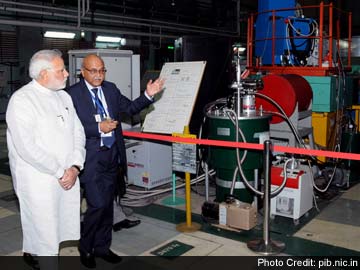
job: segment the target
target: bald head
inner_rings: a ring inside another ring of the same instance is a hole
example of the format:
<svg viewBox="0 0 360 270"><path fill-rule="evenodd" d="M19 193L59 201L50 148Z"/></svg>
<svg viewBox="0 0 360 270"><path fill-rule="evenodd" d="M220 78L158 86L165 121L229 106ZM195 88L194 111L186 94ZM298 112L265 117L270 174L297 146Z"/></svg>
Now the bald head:
<svg viewBox="0 0 360 270"><path fill-rule="evenodd" d="M95 64L100 64L104 65L104 63L102 59L102 58L95 54L90 54L86 56L83 60L82 66L85 67L83 66L87 66L97 63Z"/></svg>
<svg viewBox="0 0 360 270"><path fill-rule="evenodd" d="M100 86L105 78L105 74L106 72L104 62L100 57L94 54L88 54L83 60L81 71L82 75L87 82L94 87Z"/></svg>

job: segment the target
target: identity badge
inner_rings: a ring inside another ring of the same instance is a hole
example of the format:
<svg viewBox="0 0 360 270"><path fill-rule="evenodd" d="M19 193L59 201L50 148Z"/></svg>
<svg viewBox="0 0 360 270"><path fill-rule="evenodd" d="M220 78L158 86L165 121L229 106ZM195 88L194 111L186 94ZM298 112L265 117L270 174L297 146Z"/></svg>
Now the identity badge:
<svg viewBox="0 0 360 270"><path fill-rule="evenodd" d="M99 123L100 121L101 123L101 118L100 114L96 114L94 115L95 117L95 121Z"/></svg>

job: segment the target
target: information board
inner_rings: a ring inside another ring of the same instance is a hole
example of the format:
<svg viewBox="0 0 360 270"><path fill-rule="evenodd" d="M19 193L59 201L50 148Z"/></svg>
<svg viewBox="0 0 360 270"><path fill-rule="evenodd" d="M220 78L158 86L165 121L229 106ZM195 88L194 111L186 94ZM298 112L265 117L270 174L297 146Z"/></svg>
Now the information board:
<svg viewBox="0 0 360 270"><path fill-rule="evenodd" d="M193 173L191 174L196 174L196 144L173 143L172 146L172 155L173 157L172 162L173 160L172 164L173 171L184 172Z"/></svg>
<svg viewBox="0 0 360 270"><path fill-rule="evenodd" d="M185 126L189 125L198 92L206 63L205 61L194 61L192 62L179 62L165 63L161 71L160 78L165 78L164 89L165 90L155 96L155 102L150 106L142 128L144 132L161 133L165 134L182 133Z"/></svg>

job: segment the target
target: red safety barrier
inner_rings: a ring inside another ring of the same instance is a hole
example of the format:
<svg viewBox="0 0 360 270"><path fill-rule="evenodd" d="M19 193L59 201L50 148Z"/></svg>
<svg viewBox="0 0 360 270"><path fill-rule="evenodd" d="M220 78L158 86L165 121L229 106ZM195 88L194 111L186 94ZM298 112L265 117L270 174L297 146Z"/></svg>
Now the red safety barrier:
<svg viewBox="0 0 360 270"><path fill-rule="evenodd" d="M238 142L203 139L184 138L182 137L177 137L166 135L161 135L150 133L133 132L129 131L123 131L124 136L129 137L147 139L153 140L173 142L204 145L214 146L229 147L250 149L259 150L263 150L263 145L261 144ZM320 150L308 149L293 147L281 146L273 145L273 151L294 154L298 154L312 156L317 156L334 158L356 160L360 160L360 154L349 153Z"/></svg>

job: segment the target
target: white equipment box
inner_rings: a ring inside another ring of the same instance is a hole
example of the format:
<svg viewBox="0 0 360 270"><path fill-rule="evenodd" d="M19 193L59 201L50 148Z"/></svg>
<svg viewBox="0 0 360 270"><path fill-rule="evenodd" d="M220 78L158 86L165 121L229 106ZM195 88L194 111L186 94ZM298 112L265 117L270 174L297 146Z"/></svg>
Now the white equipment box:
<svg viewBox="0 0 360 270"><path fill-rule="evenodd" d="M310 210L313 206L313 188L311 178L312 175L308 166L301 165L296 169L287 169L287 181L283 190L275 197L271 198L271 216L277 215L292 218L296 223L299 218ZM271 192L280 186L284 178L283 166L273 166L271 170Z"/></svg>
<svg viewBox="0 0 360 270"><path fill-rule="evenodd" d="M162 143L143 140L136 140L132 139L126 141L127 166L128 172L128 183L131 184L149 189L168 183L172 181L172 146L168 143Z"/></svg>

